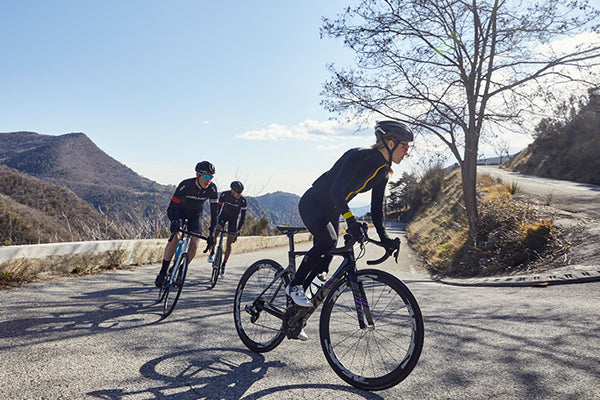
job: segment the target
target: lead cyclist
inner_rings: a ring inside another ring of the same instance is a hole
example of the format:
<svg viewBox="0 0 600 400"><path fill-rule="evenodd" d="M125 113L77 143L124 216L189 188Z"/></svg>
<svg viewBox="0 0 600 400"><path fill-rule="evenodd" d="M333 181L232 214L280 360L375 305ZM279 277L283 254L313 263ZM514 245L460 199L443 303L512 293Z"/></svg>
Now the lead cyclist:
<svg viewBox="0 0 600 400"><path fill-rule="evenodd" d="M354 148L347 151L330 169L320 176L304 194L299 203L299 211L305 225L313 235L313 246L304 257L290 284L286 288L286 292L299 307L312 307L312 302L306 298L305 291L318 274L327 272L332 257L329 253L336 245L339 233L339 215L344 217L348 230L358 242L364 241L366 236L362 225L351 212L348 204L357 194L371 191L371 213L374 224L381 241L388 247L394 247L397 243L387 234L383 221L383 204L385 189L392 170L392 164L399 164L408 153L409 144L414 138L412 131L406 124L397 121L388 120L377 122L375 129L376 142L371 148ZM297 339L306 340L307 335L302 330Z"/></svg>

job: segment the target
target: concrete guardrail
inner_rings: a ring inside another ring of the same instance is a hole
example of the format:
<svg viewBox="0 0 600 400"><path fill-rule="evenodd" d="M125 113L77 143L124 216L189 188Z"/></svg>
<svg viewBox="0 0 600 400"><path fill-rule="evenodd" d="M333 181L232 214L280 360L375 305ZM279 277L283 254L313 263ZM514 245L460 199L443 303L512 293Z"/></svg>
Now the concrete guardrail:
<svg viewBox="0 0 600 400"><path fill-rule="evenodd" d="M161 262L167 239L148 239L146 240L115 240L41 244L33 245L5 246L0 247L0 278L28 278L90 272L106 269L129 266L157 263ZM231 253L241 253L266 248L288 246L288 237L284 235L277 236L243 236L238 238ZM295 235L295 242L310 241L310 233L300 233ZM197 257L206 257L199 250Z"/></svg>

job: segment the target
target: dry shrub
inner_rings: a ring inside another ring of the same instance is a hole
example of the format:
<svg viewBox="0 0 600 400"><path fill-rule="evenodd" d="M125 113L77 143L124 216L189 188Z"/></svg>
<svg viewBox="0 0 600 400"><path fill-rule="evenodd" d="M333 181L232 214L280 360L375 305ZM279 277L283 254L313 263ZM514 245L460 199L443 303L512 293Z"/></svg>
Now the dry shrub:
<svg viewBox="0 0 600 400"><path fill-rule="evenodd" d="M421 212L407 228L407 234L412 246L421 254L426 265L432 274L466 277L516 273L528 269L538 261L542 259L564 253L564 248L550 217L543 207L537 205L522 196L514 195L517 191L515 185L504 185L489 177L479 177L478 184L480 231L476 241L470 238L462 200L460 173L457 171L447 177L444 189L434 204Z"/></svg>

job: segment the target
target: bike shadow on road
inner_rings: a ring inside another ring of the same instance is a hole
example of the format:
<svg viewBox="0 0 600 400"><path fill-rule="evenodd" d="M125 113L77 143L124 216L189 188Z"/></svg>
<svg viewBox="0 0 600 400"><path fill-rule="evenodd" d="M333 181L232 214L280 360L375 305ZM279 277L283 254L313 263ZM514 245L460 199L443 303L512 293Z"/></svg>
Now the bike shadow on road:
<svg viewBox="0 0 600 400"><path fill-rule="evenodd" d="M272 387L253 392L251 387L266 377L269 370L279 368L285 368L286 364L280 361L266 361L263 355L245 349L227 348L205 348L178 352L162 356L149 361L140 368L140 376L148 383L144 389L110 389L88 392L87 395L103 399L120 400L133 397L156 398L166 398L178 400L189 399L235 399L288 398L309 398L316 393L323 395L325 390L330 398L362 398L372 400L384 399L380 395L347 386L335 384L292 384ZM144 386L145 382L137 385Z"/></svg>
<svg viewBox="0 0 600 400"><path fill-rule="evenodd" d="M197 322L202 319L230 313L234 289L231 282L223 282L213 290L208 290L208 280L196 280L184 288L182 295L172 315L165 319L162 315L162 303L157 303L157 290L152 283L142 284L128 274L112 274L106 279L111 281L111 287L97 288L89 284L83 291L79 283L87 278L57 280L54 284L30 288L44 298L44 302L16 302L3 304L3 314L0 320L0 351L2 347L2 339L17 338L17 342L11 342L11 346L28 346L40 343L47 343L111 331L115 332L136 329L176 321L185 316L189 319ZM200 315L192 312L199 308L208 308L212 311L206 315Z"/></svg>
<svg viewBox="0 0 600 400"><path fill-rule="evenodd" d="M55 280L53 285L41 285L37 289L32 285L30 289L43 298L44 302L25 302L3 303L3 314L0 320L0 339L18 338L22 346L68 339L110 331L124 331L154 325L165 321L162 316L162 304L156 303L157 291L153 284L141 284L129 275L110 274L111 287L95 288L93 283L82 290L81 282L87 278ZM228 288L223 285L212 292L203 289L207 286L203 280L195 286L185 287L174 314L181 313L196 307L216 307L225 310L228 305L232 303L232 296L228 295Z"/></svg>
<svg viewBox="0 0 600 400"><path fill-rule="evenodd" d="M6 320L0 322L0 339L14 337L20 338L25 346L37 342L48 342L54 340L64 340L65 336L72 337L87 335L109 330L129 329L153 323L157 317L147 313L149 304L147 300L148 289L142 287L132 288L107 289L93 292L79 293L70 292L69 287L59 288L54 287L53 292L58 297L39 303L28 303L22 302L12 305L12 309L3 314Z"/></svg>

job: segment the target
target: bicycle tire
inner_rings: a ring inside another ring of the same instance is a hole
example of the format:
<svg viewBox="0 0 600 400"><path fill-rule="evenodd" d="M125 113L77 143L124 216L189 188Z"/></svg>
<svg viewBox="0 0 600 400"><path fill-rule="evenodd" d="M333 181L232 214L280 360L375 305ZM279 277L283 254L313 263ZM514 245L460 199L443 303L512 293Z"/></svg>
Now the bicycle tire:
<svg viewBox="0 0 600 400"><path fill-rule="evenodd" d="M220 275L220 270L222 258L222 248L218 247L215 253L212 265L212 273L210 283L210 287L211 289L215 287L217 282Z"/></svg>
<svg viewBox="0 0 600 400"><path fill-rule="evenodd" d="M184 284L187 271L188 261L188 254L184 253L181 257L180 261L173 275L174 277L170 283L166 291L164 301L163 314L163 318L165 318L171 314L174 308L177 303L181 293Z"/></svg>
<svg viewBox="0 0 600 400"><path fill-rule="evenodd" d="M284 315L288 304L287 297L284 290L290 279L288 274L281 275L273 285L269 286L277 274L283 271L283 267L274 260L259 260L251 265L245 272L241 278L235 293L233 310L235 326L241 340L250 350L260 353L272 350L279 345L286 336L283 330L283 319L255 306L256 302L263 291L269 287L260 299L267 305Z"/></svg>
<svg viewBox="0 0 600 400"><path fill-rule="evenodd" d="M360 389L373 391L386 389L394 386L406 378L414 368L421 354L424 338L424 325L422 315L416 299L404 283L392 275L383 271L367 269L357 272L358 285L363 287L367 302L373 318L374 325L363 329L359 327L354 297L348 281L342 280L336 284L324 302L320 320L320 339L322 348L329 364L339 377L351 385Z"/></svg>
<svg viewBox="0 0 600 400"><path fill-rule="evenodd" d="M165 282L163 280L163 284L158 288L159 292L158 293L157 304L163 301L165 295L167 286Z"/></svg>

